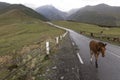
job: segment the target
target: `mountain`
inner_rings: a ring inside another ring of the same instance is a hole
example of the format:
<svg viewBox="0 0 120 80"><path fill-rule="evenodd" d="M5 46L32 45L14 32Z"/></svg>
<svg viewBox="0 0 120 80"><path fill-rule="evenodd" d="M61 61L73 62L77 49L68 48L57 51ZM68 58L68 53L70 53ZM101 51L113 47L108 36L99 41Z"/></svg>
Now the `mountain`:
<svg viewBox="0 0 120 80"><path fill-rule="evenodd" d="M17 19L15 18L19 19L24 18L22 19L27 18L34 18L46 21L47 20L49 20L47 18L42 15L38 13L32 9L20 4L14 4L2 3L0 1L0 4L2 4L2 7L0 9L0 19L15 19L13 18Z"/></svg>
<svg viewBox="0 0 120 80"><path fill-rule="evenodd" d="M1 10L9 6L10 4L9 3L1 2L0 3L0 10Z"/></svg>
<svg viewBox="0 0 120 80"><path fill-rule="evenodd" d="M57 9L51 5L44 5L46 6L38 7L36 10L37 12L43 15L49 19L52 20L64 20L67 15L68 14Z"/></svg>
<svg viewBox="0 0 120 80"><path fill-rule="evenodd" d="M76 9L71 9L71 10L66 13L68 13L67 16L69 16L75 13L80 9L78 8Z"/></svg>
<svg viewBox="0 0 120 80"><path fill-rule="evenodd" d="M93 24L96 24L102 26L106 26L111 27L116 26L120 26L120 7L108 6L110 5L102 4L98 4L100 5L92 6L87 6L79 9L79 10L67 17L68 20L70 20L82 22Z"/></svg>

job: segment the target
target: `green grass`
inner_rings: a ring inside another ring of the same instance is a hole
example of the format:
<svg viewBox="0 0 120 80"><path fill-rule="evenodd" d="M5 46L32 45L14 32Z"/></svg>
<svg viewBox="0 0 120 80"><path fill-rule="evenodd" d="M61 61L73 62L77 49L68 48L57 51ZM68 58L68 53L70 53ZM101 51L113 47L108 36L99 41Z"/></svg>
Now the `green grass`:
<svg viewBox="0 0 120 80"><path fill-rule="evenodd" d="M13 5L5 10L3 14L0 14L0 66L1 70L0 71L0 79L1 79L10 74L11 74L11 77L7 77L7 80L19 80L16 78L21 78L21 80L22 80L27 77L25 76L30 74L28 73L32 71L33 76L37 75L39 76L39 72L41 74L45 74L47 68L51 63L50 59L44 59L45 54L46 56L45 49L45 43L46 41L50 41L50 54L53 54L53 50L54 51L56 50L52 47L56 47L55 41L55 37L57 37L65 33L65 31L51 26L42 21L40 20L42 20L46 21L47 19L32 10L33 9L25 8L24 6L20 5ZM10 66L15 65L22 66L23 67L19 67L17 73L11 73L8 69ZM36 65L34 67L35 69L33 72L30 67L31 66L34 64ZM45 80L46 80L46 75L45 77L37 77ZM35 58L33 57L36 55L37 55ZM32 60L29 59L32 58ZM29 61L28 63L26 62ZM38 47L35 47L36 46ZM37 70L38 69L40 70Z"/></svg>
<svg viewBox="0 0 120 80"><path fill-rule="evenodd" d="M100 33L100 31L104 31L104 34L108 34L109 36L109 34L114 35L120 35L120 28L110 28L100 27L96 25L87 24L83 23L74 22L64 21L54 21L56 22L52 22L58 25L63 26L70 29L74 30L78 32L83 31L96 33Z"/></svg>
<svg viewBox="0 0 120 80"><path fill-rule="evenodd" d="M12 22L11 20L10 24L8 20L8 23L6 23L0 22L0 55L11 54L12 54L12 53L15 49L16 51L21 49L24 45L27 45L32 44L36 42L45 40L49 38L54 38L54 37L59 35L63 33L64 33L64 31L53 27L51 27L41 21L37 20L25 20L27 21Z"/></svg>
<svg viewBox="0 0 120 80"><path fill-rule="evenodd" d="M101 31L103 31L103 35L105 35L111 37L120 37L120 28L112 28L100 27L96 25L81 23L77 22L63 21L54 21L53 23L67 28L77 31L79 34L81 31L85 31L87 33L84 35L90 36L90 33L93 33L100 34ZM120 44L119 42L116 44ZM114 43L113 41L112 43Z"/></svg>

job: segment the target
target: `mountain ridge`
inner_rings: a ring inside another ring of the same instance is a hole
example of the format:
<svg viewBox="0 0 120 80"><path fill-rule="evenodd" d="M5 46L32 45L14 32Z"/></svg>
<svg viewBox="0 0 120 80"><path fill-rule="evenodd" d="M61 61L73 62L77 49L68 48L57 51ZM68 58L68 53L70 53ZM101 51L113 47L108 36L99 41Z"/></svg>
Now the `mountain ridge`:
<svg viewBox="0 0 120 80"><path fill-rule="evenodd" d="M37 12L43 15L49 19L52 20L65 20L65 18L67 14L68 13L66 13L55 8L54 6L50 5L44 5L46 6L42 6L35 9Z"/></svg>
<svg viewBox="0 0 120 80"><path fill-rule="evenodd" d="M36 19L40 19L40 20L47 21L48 19L42 15L38 13L32 9L21 4L9 4L9 3L4 3L2 2L2 3L0 2L0 4L2 4L3 6L1 7L1 9L0 9L0 18L2 18L3 19L4 17L8 17L12 15L14 18L18 18L18 19L22 17L24 19L25 16L30 17L30 18L36 18ZM7 4L7 6L5 4ZM15 15L13 15L14 13ZM24 17L23 14L24 14ZM21 13L19 14L19 13ZM8 16L8 15L10 15ZM8 13L9 13L9 14ZM16 13L16 14L15 13ZM12 17L11 18L12 18Z"/></svg>
<svg viewBox="0 0 120 80"><path fill-rule="evenodd" d="M91 6L87 6L79 9L78 11L67 17L67 20L71 20L81 22L93 24L104 26L114 27L115 26L120 26L120 7L115 7L104 4L98 4L100 5Z"/></svg>
<svg viewBox="0 0 120 80"><path fill-rule="evenodd" d="M34 10L21 4L12 4L1 2L0 3L0 18L9 17L11 16L12 19L12 17L17 18L23 18L24 20L24 16L26 18L30 17L28 18L34 18L39 19L45 21L52 20L50 21L59 20L68 20L80 22L92 24L96 24L96 25L112 27L120 26L120 7L105 5L107 4L100 4L93 6L91 6L89 5L81 8L73 9L72 10L68 12L64 12L57 9L53 6L51 5L47 5L40 7L39 7Z"/></svg>

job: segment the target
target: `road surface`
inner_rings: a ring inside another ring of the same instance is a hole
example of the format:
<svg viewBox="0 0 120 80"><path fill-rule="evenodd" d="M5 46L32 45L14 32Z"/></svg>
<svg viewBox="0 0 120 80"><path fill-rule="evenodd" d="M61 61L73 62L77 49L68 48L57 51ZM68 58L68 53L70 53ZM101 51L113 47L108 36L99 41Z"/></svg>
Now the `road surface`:
<svg viewBox="0 0 120 80"><path fill-rule="evenodd" d="M58 26L48 22L48 24L52 25L59 28L64 29L68 31L69 31L70 36L73 42L72 41L73 45L76 44L79 50L76 54L77 56L78 54L78 59L80 60L78 64L82 65L81 66L81 70L79 70L83 73L80 76L82 75L84 78L84 80L120 80L120 47L118 46L112 45L108 43L107 42L106 51L106 55L103 59L100 54L98 61L99 68L97 69L96 70L94 63L94 59L92 64L91 62L90 64L90 56L89 43L91 40L91 39L79 34L72 30L64 28L60 26Z"/></svg>

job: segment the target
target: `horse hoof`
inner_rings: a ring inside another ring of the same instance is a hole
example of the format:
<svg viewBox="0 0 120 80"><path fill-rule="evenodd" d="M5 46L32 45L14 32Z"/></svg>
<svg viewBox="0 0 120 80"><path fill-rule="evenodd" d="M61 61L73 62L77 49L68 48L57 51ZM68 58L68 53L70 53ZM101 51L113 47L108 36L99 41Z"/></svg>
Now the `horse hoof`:
<svg viewBox="0 0 120 80"><path fill-rule="evenodd" d="M96 68L98 68L98 65L96 65Z"/></svg>
<svg viewBox="0 0 120 80"><path fill-rule="evenodd" d="M97 66L96 68L98 68Z"/></svg>

